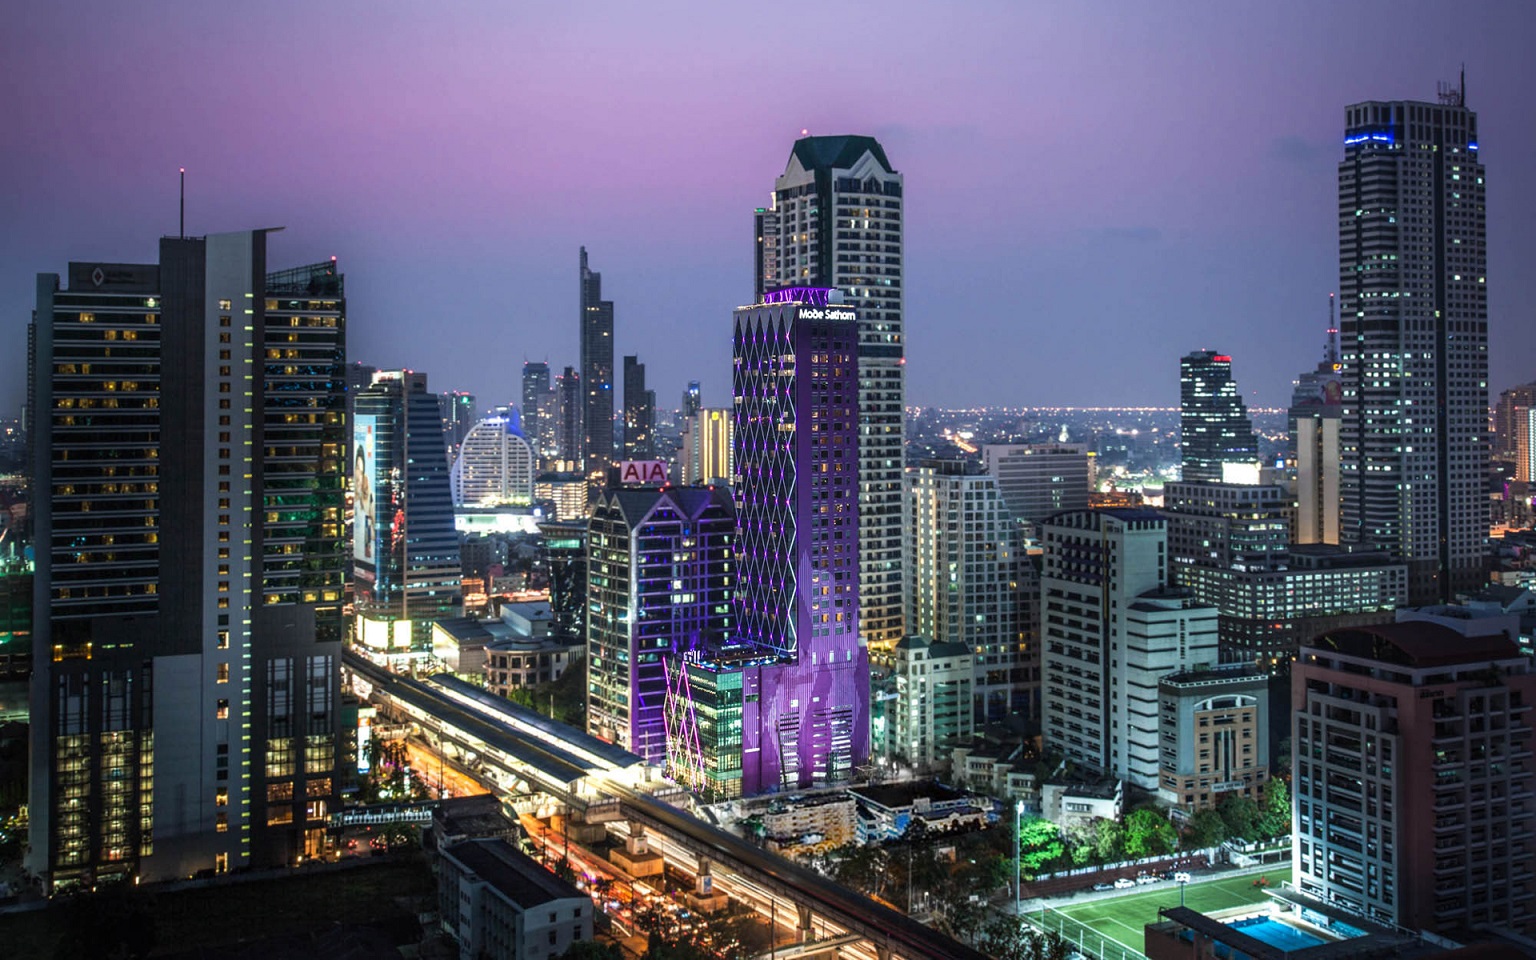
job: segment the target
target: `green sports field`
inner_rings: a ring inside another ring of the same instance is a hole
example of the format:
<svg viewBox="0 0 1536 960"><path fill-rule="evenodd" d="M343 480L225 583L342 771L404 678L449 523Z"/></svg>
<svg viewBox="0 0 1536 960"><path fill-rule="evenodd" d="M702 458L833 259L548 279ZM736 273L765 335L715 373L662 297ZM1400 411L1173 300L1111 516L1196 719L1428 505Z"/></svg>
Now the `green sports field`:
<svg viewBox="0 0 1536 960"><path fill-rule="evenodd" d="M1165 881L1150 887L1142 887L1124 894L1037 912L1029 916L1032 922L1049 930L1060 930L1069 940L1088 948L1083 952L1109 960L1125 960L1140 955L1144 947L1143 925L1157 921L1159 907L1180 905L1180 892L1177 884ZM1188 908L1207 913L1266 901L1263 890L1252 885L1261 876L1267 878L1271 888L1278 889L1281 883L1291 879L1291 868L1287 863L1259 873L1203 882L1198 878L1186 888L1184 902Z"/></svg>

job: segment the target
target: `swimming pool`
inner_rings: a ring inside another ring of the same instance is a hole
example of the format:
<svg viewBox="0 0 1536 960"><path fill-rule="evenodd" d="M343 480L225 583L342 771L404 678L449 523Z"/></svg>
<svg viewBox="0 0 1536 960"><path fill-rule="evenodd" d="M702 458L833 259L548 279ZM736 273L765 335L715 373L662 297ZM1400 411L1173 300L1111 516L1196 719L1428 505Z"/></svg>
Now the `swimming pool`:
<svg viewBox="0 0 1536 960"><path fill-rule="evenodd" d="M1289 952L1303 949L1321 944L1325 942L1322 938L1267 917L1253 917L1233 922L1229 926L1272 946Z"/></svg>

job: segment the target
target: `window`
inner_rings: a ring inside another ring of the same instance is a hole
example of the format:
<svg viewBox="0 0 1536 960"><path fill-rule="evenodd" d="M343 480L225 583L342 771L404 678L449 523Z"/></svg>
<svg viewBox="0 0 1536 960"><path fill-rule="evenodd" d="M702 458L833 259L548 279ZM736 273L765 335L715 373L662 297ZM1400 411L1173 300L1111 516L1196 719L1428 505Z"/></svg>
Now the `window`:
<svg viewBox="0 0 1536 960"><path fill-rule="evenodd" d="M216 806L221 807L228 806L228 788L222 787L216 789L215 802Z"/></svg>
<svg viewBox="0 0 1536 960"><path fill-rule="evenodd" d="M216 673L216 683L227 683L229 680L229 662L221 662L217 664Z"/></svg>
<svg viewBox="0 0 1536 960"><path fill-rule="evenodd" d="M217 701L216 718L222 720L227 720L229 716L229 699L220 699Z"/></svg>

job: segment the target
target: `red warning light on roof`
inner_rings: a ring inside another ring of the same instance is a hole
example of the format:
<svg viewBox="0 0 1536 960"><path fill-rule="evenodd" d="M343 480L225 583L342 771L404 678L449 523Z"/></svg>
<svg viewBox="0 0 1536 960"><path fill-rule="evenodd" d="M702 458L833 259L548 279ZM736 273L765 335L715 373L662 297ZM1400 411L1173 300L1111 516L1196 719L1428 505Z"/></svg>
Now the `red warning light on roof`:
<svg viewBox="0 0 1536 960"><path fill-rule="evenodd" d="M1232 363L1232 358L1227 355L1215 355L1212 359L1216 362Z"/></svg>

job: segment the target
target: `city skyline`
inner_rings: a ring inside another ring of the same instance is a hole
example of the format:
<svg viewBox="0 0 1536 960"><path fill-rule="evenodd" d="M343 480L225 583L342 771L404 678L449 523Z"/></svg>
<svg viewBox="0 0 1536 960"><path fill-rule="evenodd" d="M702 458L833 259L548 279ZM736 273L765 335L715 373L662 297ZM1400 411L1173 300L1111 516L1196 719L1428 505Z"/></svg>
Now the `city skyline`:
<svg viewBox="0 0 1536 960"><path fill-rule="evenodd" d="M707 405L729 396L729 330L717 319L753 294L741 212L759 206L799 133L873 135L919 188L909 215L909 402L923 405L1173 403L1169 363L1194 348L1230 353L1249 406L1283 404L1295 372L1313 364L1326 319L1317 304L1337 283L1333 212L1344 106L1365 99L1433 99L1434 85L1468 66L1468 106L1478 112L1493 165L1489 226L1491 393L1528 380L1536 333L1519 305L1536 297L1536 278L1524 277L1536 188L1518 177L1536 151L1532 107L1517 100L1535 70L1521 51L1531 31L1517 4L1483 4L1475 17L1450 17L1451 4L1421 3L1296 13L1181 9L1180 16L962 10L935 22L910 10L877 26L866 52L813 36L788 53L793 80L766 114L727 109L763 98L730 51L767 27L748 13L705 12L685 43L621 10L582 24L563 13L456 10L426 22L386 13L342 18L317 41L293 40L283 4L229 18L172 3L133 20L60 6L22 12L15 36L32 38L0 70L31 97L17 106L16 147L1 163L11 182L27 184L6 207L7 237L0 254L0 310L23 322L35 272L64 270L69 258L151 257L154 232L176 232L176 168L188 167L187 233L197 236L264 222L294 227L273 241L283 262L316 262L338 254L366 299L353 299L351 359L430 371L438 389L470 391L487 407L516 399L522 359L548 360L555 369L578 360L568 260L586 244L622 317L614 352L647 355L651 384L666 398L697 378ZM175 70L123 70L120 52L141 40L189 51ZM0 411L19 409L23 385L20 351L0 371ZM228 32L249 35L248 54L198 40ZM237 121L220 105L252 98L265 105ZM503 64L496 40L521 40L527 56ZM434 276L453 276L423 311L421 289ZM72 63L56 85L22 82ZM90 159L68 151L82 140L104 144ZM301 90L323 106L294 112ZM250 137L286 123L292 137ZM687 348L659 353L646 345L676 340ZM856 95L825 97L837 84Z"/></svg>

